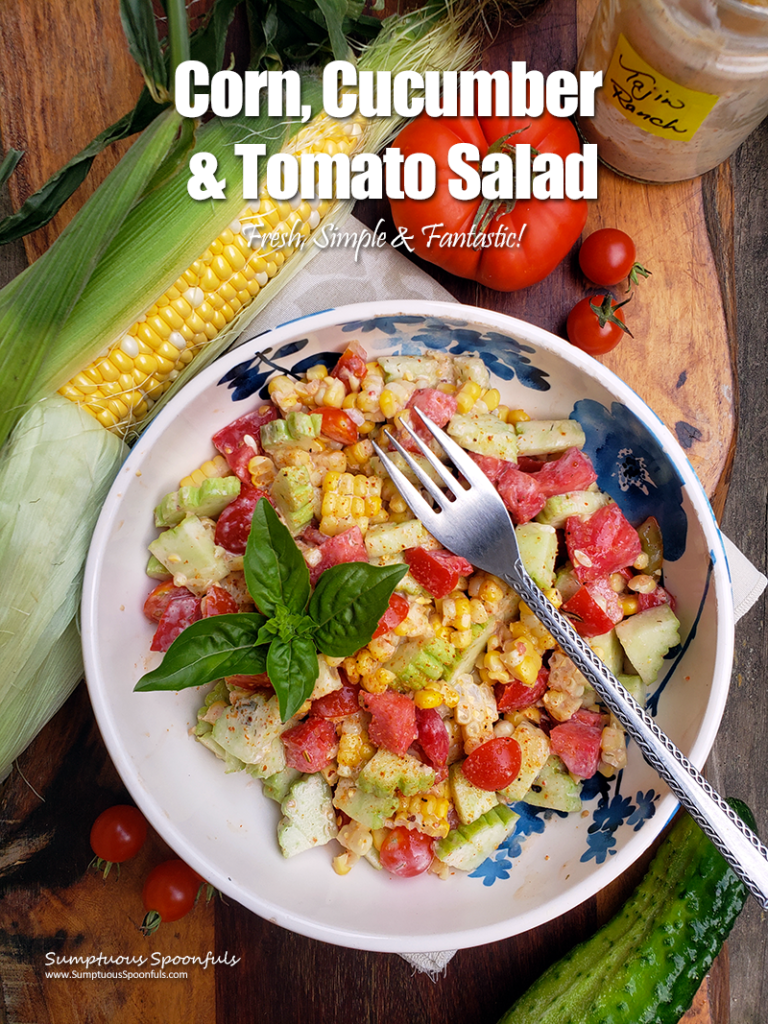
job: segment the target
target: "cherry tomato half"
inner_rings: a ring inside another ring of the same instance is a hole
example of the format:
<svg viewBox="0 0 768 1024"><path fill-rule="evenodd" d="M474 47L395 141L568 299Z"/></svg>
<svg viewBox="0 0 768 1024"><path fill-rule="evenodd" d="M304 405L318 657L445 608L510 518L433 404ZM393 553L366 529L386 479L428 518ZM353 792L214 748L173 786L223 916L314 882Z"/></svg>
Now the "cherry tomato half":
<svg viewBox="0 0 768 1024"><path fill-rule="evenodd" d="M579 251L579 264L586 277L595 284L602 286L612 286L627 278L635 264L636 254L636 247L630 236L621 230L612 228L605 228L594 232L585 239Z"/></svg>
<svg viewBox="0 0 768 1024"><path fill-rule="evenodd" d="M606 353L614 349L625 334L631 334L625 324L622 303L616 303L609 295L583 298L573 308L567 318L566 331L570 342L590 355L598 355Z"/></svg>
<svg viewBox="0 0 768 1024"><path fill-rule="evenodd" d="M90 834L90 843L95 856L93 864L107 876L112 864L120 864L136 856L142 847L146 839L148 828L147 822L143 815L136 807L129 805L117 805L107 809L98 816L92 826Z"/></svg>
<svg viewBox="0 0 768 1024"><path fill-rule="evenodd" d="M463 773L471 783L481 789L489 791L501 790L513 782L519 773L522 762L522 755L519 743L513 737L494 737L473 750L463 762Z"/></svg>
<svg viewBox="0 0 768 1024"><path fill-rule="evenodd" d="M147 935L152 934L159 926L161 922L173 922L183 917L193 908L203 880L199 874L179 859L173 859L157 865L147 877L142 892L142 900L146 912L141 929Z"/></svg>
<svg viewBox="0 0 768 1024"><path fill-rule="evenodd" d="M433 859L433 838L425 834L402 826L397 826L389 831L380 848L380 857L382 865L389 872L400 877L412 877L422 873L428 869Z"/></svg>

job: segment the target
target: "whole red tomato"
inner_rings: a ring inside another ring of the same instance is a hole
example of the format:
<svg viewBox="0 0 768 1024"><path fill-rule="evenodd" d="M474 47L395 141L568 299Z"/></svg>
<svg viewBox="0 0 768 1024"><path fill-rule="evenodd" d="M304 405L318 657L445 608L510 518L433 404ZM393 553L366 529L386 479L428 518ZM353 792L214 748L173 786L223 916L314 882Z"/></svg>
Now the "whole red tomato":
<svg viewBox="0 0 768 1024"><path fill-rule="evenodd" d="M648 277L651 273L636 261L636 247L631 237L623 231L613 228L604 228L594 232L585 239L579 251L579 264L586 277L598 286L609 287L617 284L626 278L630 280L630 286L638 283L640 277Z"/></svg>
<svg viewBox="0 0 768 1024"><path fill-rule="evenodd" d="M558 118L546 111L540 117L431 117L424 113L409 124L393 143L406 157L413 153L426 153L434 159L437 167L437 187L433 196L427 199L389 199L395 226L407 232L409 244L419 256L460 277L471 279L498 291L512 291L525 288L542 280L559 264L577 240L586 222L587 204L585 199L519 199L509 213L504 202L487 228L487 234L514 233L519 243L515 245L473 247L469 240L441 247L440 240L457 233L469 234L482 202L482 197L472 200L455 199L448 191L448 182L457 175L448 167L448 151L457 142L477 145L481 161L495 142L509 136L503 148L510 153L518 143L530 144L538 153L556 154L564 158L580 149L577 133L568 119ZM443 225L431 230L428 225Z"/></svg>
<svg viewBox="0 0 768 1024"><path fill-rule="evenodd" d="M381 863L385 870L400 877L412 877L422 873L429 868L433 858L433 848L434 840L426 834L399 825L387 832L380 850Z"/></svg>
<svg viewBox="0 0 768 1024"><path fill-rule="evenodd" d="M92 826L90 834L90 843L95 856L93 863L98 870L102 870L106 879L113 863L119 865L137 855L146 840L148 828L147 822L142 813L133 805L117 805L108 808L99 815Z"/></svg>
<svg viewBox="0 0 768 1024"><path fill-rule="evenodd" d="M614 349L625 334L632 336L624 321L623 309L619 308L627 302L617 303L608 295L603 296L587 297L579 301L568 315L566 329L569 341L577 347L592 355L604 354Z"/></svg>
<svg viewBox="0 0 768 1024"><path fill-rule="evenodd" d="M200 875L180 859L173 859L157 865L146 878L142 893L142 899L146 913L140 929L147 935L154 933L163 921L167 923L178 920L186 915L194 907L198 892L204 883Z"/></svg>

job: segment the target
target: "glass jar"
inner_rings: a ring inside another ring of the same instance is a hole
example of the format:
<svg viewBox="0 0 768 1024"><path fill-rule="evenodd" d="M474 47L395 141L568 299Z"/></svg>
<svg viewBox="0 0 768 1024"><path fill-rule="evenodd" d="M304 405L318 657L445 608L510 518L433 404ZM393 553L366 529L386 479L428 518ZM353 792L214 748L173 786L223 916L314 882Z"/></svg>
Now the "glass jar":
<svg viewBox="0 0 768 1024"><path fill-rule="evenodd" d="M601 0L578 62L577 71L604 71L603 86L596 92L594 117L578 116L577 124L585 142L597 143L600 160L625 176L652 182L677 181L695 177L725 161L768 112L768 0Z"/></svg>

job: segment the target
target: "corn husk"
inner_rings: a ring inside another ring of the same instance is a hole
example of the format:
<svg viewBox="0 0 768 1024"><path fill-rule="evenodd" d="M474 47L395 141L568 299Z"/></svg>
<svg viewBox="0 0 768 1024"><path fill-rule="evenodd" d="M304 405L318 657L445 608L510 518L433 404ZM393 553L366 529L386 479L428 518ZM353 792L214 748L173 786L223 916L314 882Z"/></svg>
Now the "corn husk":
<svg viewBox="0 0 768 1024"><path fill-rule="evenodd" d="M0 462L0 579L3 585L0 600L0 708L0 780L7 774L12 762L73 690L83 673L80 638L76 623L84 565L92 532L108 489L127 452L125 444L77 406L58 395L36 403L19 422Z"/></svg>

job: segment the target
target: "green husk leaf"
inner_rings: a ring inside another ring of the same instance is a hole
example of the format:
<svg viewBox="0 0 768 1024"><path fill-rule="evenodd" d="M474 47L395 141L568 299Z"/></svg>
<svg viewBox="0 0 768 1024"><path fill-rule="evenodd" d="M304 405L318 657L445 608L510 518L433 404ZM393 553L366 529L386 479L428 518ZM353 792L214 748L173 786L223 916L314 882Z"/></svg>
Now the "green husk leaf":
<svg viewBox="0 0 768 1024"><path fill-rule="evenodd" d="M168 105L168 101L157 103L152 97L148 88L144 87L133 110L105 129L58 171L13 214L0 221L0 245L19 239L48 223L86 178L96 156L113 143L126 139L144 130ZM222 66L228 32L234 12L243 0L216 0L200 28L193 33L190 39L190 57L204 63L212 74ZM8 171L8 176L16 166L18 157Z"/></svg>
<svg viewBox="0 0 768 1024"><path fill-rule="evenodd" d="M0 460L0 577L4 582L0 606L0 705L0 779L13 761L71 692L83 672L79 636L73 622L79 605L84 563L92 532L106 493L127 451L121 440L101 427L92 417L64 398L55 396L35 404L19 422Z"/></svg>
<svg viewBox="0 0 768 1024"><path fill-rule="evenodd" d="M168 69L165 62L161 45L157 33L155 18L151 0L120 0L120 15L130 54L139 66L152 98L158 103L166 103L170 97Z"/></svg>
<svg viewBox="0 0 768 1024"><path fill-rule="evenodd" d="M86 178L96 156L110 145L144 130L164 108L153 101L147 90L143 90L135 108L103 131L58 171L13 214L0 221L0 246L19 239L48 223Z"/></svg>
<svg viewBox="0 0 768 1024"><path fill-rule="evenodd" d="M0 189L4 186L10 177L19 162L23 156L25 152L10 148L0 165Z"/></svg>
<svg viewBox="0 0 768 1024"><path fill-rule="evenodd" d="M99 262L115 240L129 212L148 185L172 144L181 120L174 110L168 110L153 122L60 236L54 245L25 272L23 287L15 286L0 292L0 364L3 368L0 384L0 446L5 441L34 390L37 396L51 393L55 388L40 389L41 369L52 353L61 354L68 344L61 336L61 328L80 297Z"/></svg>

